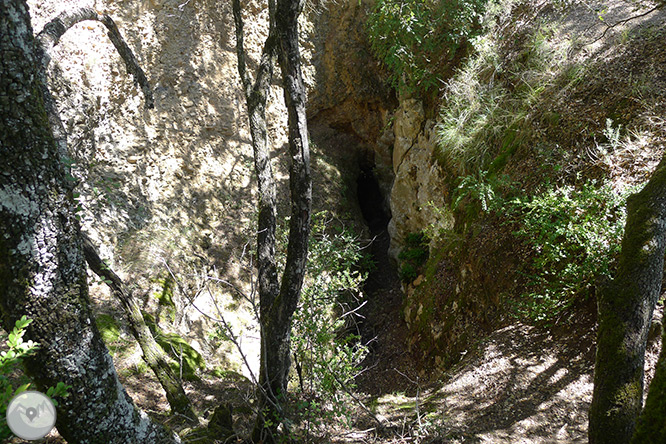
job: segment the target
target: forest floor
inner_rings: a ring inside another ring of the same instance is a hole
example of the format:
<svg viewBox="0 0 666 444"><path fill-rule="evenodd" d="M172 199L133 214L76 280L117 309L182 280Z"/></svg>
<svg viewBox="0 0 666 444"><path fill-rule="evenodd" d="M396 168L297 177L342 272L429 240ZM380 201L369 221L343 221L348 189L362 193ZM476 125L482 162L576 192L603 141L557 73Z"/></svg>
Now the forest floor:
<svg viewBox="0 0 666 444"><path fill-rule="evenodd" d="M480 336L476 345L459 363L442 374L422 366L417 352L406 349L407 327L403 319L400 281L386 254L387 243L380 234L372 249L377 264L376 271L370 274L366 287L370 303L367 326L362 329L364 340L374 339L371 352L366 361L367 371L357 378L358 396L365 406L357 408L352 429L337 427L329 442L344 443L580 443L587 442L587 415L592 395L593 379L595 327L594 304L578 308L554 328L530 326L514 321L486 336ZM660 348L659 340L650 343L646 359L646 388L649 383ZM654 318L661 319L662 311L660 306ZM373 411L374 417L366 409Z"/></svg>
<svg viewBox="0 0 666 444"><path fill-rule="evenodd" d="M378 348L373 358L381 363L360 379L358 389L364 393L362 400L383 423L381 427L360 409L355 430L340 430L331 442L348 443L528 443L587 443L587 416L593 390L594 342L596 332L593 312L589 307L577 310L564 325L553 329L514 322L479 340L478 346L444 374L428 374L427 369L418 370L417 360L404 359L409 353L397 353L399 347ZM651 379L660 348L659 340L650 342L646 356L646 388ZM378 344L401 337L400 329L393 328L390 333L379 332ZM660 319L664 308L660 307L654 318ZM401 319L394 318L395 326L401 324Z"/></svg>
<svg viewBox="0 0 666 444"><path fill-rule="evenodd" d="M363 339L370 342L370 353L364 363L366 370L357 378L354 405L350 416L351 426L331 423L308 436L308 442L325 443L519 443L587 443L587 413L592 395L595 325L592 307L581 307L557 328L536 327L514 322L478 340L477 346L463 357L459 363L444 373L437 373L421 366L417 353L406 349L407 328L402 315L402 296L399 279L386 254L387 240L383 234L378 236L373 248L377 266L366 286L369 301L368 320L362 328ZM234 406L234 425L237 436L247 436L252 419L253 386L247 379L233 371L222 375L203 374L198 381L184 382L185 388L204 424L210 419L215 408L223 402ZM139 407L181 433L192 427L180 418L168 415L168 405L160 387L149 371L138 371L136 360L124 359L116 363L121 380ZM646 387L649 383L660 348L659 341L652 341L646 357ZM65 442L54 430L42 443L60 444ZM655 318L661 319L663 307L659 307ZM196 439L196 434L183 442Z"/></svg>

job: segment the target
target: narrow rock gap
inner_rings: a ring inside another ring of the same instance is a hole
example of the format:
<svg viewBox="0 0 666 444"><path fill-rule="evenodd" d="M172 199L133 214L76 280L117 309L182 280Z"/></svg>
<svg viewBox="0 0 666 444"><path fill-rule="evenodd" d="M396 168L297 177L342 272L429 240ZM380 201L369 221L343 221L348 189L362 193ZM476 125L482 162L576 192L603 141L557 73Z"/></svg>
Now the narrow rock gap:
<svg viewBox="0 0 666 444"><path fill-rule="evenodd" d="M367 162L362 162L360 166L360 173L357 179L357 190L358 202L363 216L372 235L375 236L386 230L391 217L390 212L385 203L385 199L381 191L378 181L373 172L374 164Z"/></svg>
<svg viewBox="0 0 666 444"><path fill-rule="evenodd" d="M390 240L387 228L391 217L387 202L374 172L374 162L362 161L359 166L360 172L357 181L357 193L359 206L373 239L370 247L370 254L374 264L363 287L368 303L362 313L365 319L361 326L361 339L365 344L369 344L370 352L363 365L367 370L358 377L356 382L360 390L372 395L378 395L398 391L412 391L408 381L395 370L408 374L414 374L411 369L413 360L407 349L407 329L402 314L403 295L400 281L395 265L388 256Z"/></svg>

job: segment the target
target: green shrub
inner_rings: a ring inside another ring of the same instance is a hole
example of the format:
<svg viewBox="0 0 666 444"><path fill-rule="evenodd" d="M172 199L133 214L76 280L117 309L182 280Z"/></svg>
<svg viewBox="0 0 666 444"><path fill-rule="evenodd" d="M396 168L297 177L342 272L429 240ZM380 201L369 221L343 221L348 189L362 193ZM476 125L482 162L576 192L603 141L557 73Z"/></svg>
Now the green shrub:
<svg viewBox="0 0 666 444"><path fill-rule="evenodd" d="M16 321L13 330L6 336L6 342L7 350L0 352L0 441L12 437L13 435L6 422L6 413L8 405L13 397L28 389L31 384L24 375L20 374L15 379L21 384L14 390L14 384L8 377L21 363L23 359L29 356L38 348L38 345L30 340L24 342L25 329L33 321L24 316ZM60 382L54 387L50 387L45 394L50 397L56 406L58 404L55 398L68 396L67 390L72 387Z"/></svg>
<svg viewBox="0 0 666 444"><path fill-rule="evenodd" d="M509 209L520 227L515 234L531 246L534 258L528 269L528 290L516 305L516 313L533 321L552 321L575 302L588 297L592 294L596 284L601 277L610 277L614 261L618 254L625 221L625 204L628 193L619 194L608 184L599 185L594 181L588 181L578 188L571 186L552 187L531 198L516 199L509 203Z"/></svg>
<svg viewBox="0 0 666 444"><path fill-rule="evenodd" d="M478 24L487 0L378 0L368 20L368 32L372 48L375 54L388 67L390 83L399 91L410 93L418 92L423 93L437 89L442 85L440 76L444 66L449 63L456 53L480 28Z"/></svg>
<svg viewBox="0 0 666 444"><path fill-rule="evenodd" d="M360 370L360 363L367 353L367 348L361 343L357 331L353 328L357 314L352 313L363 303L361 288L367 276L363 269L368 267L359 239L347 228L336 226L326 211L313 215L306 279L292 325L292 352L296 362L298 384L301 389L301 400L295 407L295 415L313 425L321 424L321 420L325 417L343 420L349 416L349 404L344 393L354 387L354 377Z"/></svg>

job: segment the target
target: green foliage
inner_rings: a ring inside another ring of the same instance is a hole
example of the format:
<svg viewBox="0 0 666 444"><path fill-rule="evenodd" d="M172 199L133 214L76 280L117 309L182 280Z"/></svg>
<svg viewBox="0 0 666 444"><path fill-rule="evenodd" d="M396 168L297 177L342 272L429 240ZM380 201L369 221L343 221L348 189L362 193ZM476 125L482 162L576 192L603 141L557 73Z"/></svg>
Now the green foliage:
<svg viewBox="0 0 666 444"><path fill-rule="evenodd" d="M95 317L95 321L102 337L105 343L108 344L116 342L120 337L120 331L119 324L113 316L106 314L101 314Z"/></svg>
<svg viewBox="0 0 666 444"><path fill-rule="evenodd" d="M478 202L482 211L486 212L497 207L499 199L495 192L495 188L491 182L487 179L487 172L483 171L477 176L471 175L462 177L459 184L454 192L453 199L452 208L456 210L460 209L465 200Z"/></svg>
<svg viewBox="0 0 666 444"><path fill-rule="evenodd" d="M405 240L405 248L399 253L398 257L401 261L401 267L399 273L401 280L406 283L414 281L417 278L419 271L426 262L429 256L429 240L422 230L421 232L412 233L408 234Z"/></svg>
<svg viewBox="0 0 666 444"><path fill-rule="evenodd" d="M372 48L376 55L388 68L390 82L398 91L410 93L419 92L423 93L441 87L440 72L443 64L448 63L454 56L457 50L478 32L480 19L487 0L378 0L368 20L368 32Z"/></svg>
<svg viewBox="0 0 666 444"><path fill-rule="evenodd" d="M354 387L353 379L358 372L360 363L367 353L366 347L359 343L359 338L353 326L357 315L353 312L361 303L361 287L367 275L362 269L367 263L359 241L348 228L342 227L329 217L328 212L320 212L313 216L306 278L299 305L295 313L292 328L292 348L298 374L298 383L302 390L301 399L296 407L296 415L310 425L315 425L326 417L340 420L348 416L348 405L345 401L344 392Z"/></svg>
<svg viewBox="0 0 666 444"><path fill-rule="evenodd" d="M610 276L614 261L618 254L625 221L625 206L627 193L619 194L608 184L599 185L594 181L588 181L579 188L571 186L552 187L532 198L516 199L509 203L509 209L521 227L515 234L526 241L532 248L535 256L529 272L529 289L516 306L517 314L537 322L553 320L576 301L590 296L598 279Z"/></svg>
<svg viewBox="0 0 666 444"><path fill-rule="evenodd" d="M545 24L525 32L525 44L521 46L520 54L509 57L502 52L508 47L502 32L503 27L496 25L502 20L507 20L506 16L511 0L490 3L484 21L485 33L472 40L473 53L460 70L446 85L444 102L441 108L437 130L439 151L438 160L454 174L462 176L476 174L480 171L498 172L519 147L528 145L533 136L533 126L530 121L533 111L555 84L560 75L575 71L572 64L568 62L568 51L573 43L554 38L555 30Z"/></svg>
<svg viewBox="0 0 666 444"><path fill-rule="evenodd" d="M30 356L39 346L31 340L23 341L27 326L33 321L24 316L16 321L13 329L7 336L5 340L6 349L0 353L0 439L5 439L11 437L12 433L6 423L6 411L9 403L13 397L28 389L31 384L24 375L21 374L10 380L9 375L16 370L16 367L21 363L24 358ZM56 397L68 397L67 389L72 388L62 382L58 382L57 386L48 388L46 395L50 397L57 407L57 402ZM21 384L14 390L14 385L17 381Z"/></svg>

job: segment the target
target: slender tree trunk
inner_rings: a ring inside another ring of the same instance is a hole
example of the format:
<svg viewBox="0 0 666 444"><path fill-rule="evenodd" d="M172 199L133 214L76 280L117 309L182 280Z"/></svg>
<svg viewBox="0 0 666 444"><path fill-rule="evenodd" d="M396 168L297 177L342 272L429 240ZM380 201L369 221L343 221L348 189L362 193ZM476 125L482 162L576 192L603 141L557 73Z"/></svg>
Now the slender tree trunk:
<svg viewBox="0 0 666 444"><path fill-rule="evenodd" d="M276 51L276 45L274 17L275 5L273 0L269 0L269 35L265 43L254 84L246 68L246 54L244 46L244 29L240 0L233 0L233 10L236 33L238 68L246 100L253 148L255 171L258 181L258 197L257 263L258 271L261 339L257 422L262 425L255 428L252 439L259 443L265 433L263 425L265 423L264 414L268 414L267 407L273 402L271 416L276 428L279 423L279 403L275 402L276 397L268 395L270 388L265 385L266 375L265 358L269 352L265 338L267 334L265 327L265 319L268 314L265 309L273 304L279 293L279 283L275 260L276 240L276 194L273 174L270 159L270 152L265 111L271 82Z"/></svg>
<svg viewBox="0 0 666 444"><path fill-rule="evenodd" d="M275 442L278 424L284 419L281 408L287 389L287 382L290 365L290 340L291 320L300 295L306 265L311 207L311 187L309 143L305 113L305 89L303 83L300 62L297 19L304 2L298 1L269 1L270 32L265 44L254 84L246 71L243 28L240 0L232 0L236 31L238 66L247 103L259 191L259 213L257 246L259 277L261 344L258 414L252 436L254 442ZM292 211L286 265L280 284L275 263L275 247L276 211L274 179L270 164L270 153L266 128L265 108L272 75L272 66L277 52L283 75L283 87L289 115L290 184Z"/></svg>
<svg viewBox="0 0 666 444"><path fill-rule="evenodd" d="M264 401L253 432L254 442L273 442L276 428L283 415L280 408L286 394L290 364L290 338L292 318L298 303L306 267L310 226L312 185L311 181L309 143L305 106L306 94L302 76L298 38L298 17L302 11L303 1L278 0L275 15L275 25L279 46L278 58L281 68L285 101L288 111L290 166L290 183L291 213L286 262L279 293L277 299L261 303L262 350L260 376L262 391L269 399Z"/></svg>
<svg viewBox="0 0 666 444"><path fill-rule="evenodd" d="M86 260L92 271L97 275L106 280L114 296L119 299L125 309L130 328L142 351L144 360L154 373L166 394L167 400L173 412L180 413L193 421L197 421L197 416L193 410L191 403L179 381L169 365L169 359L165 352L155 340L149 328L143 318L139 304L133 294L116 274L102 261L90 239L83 234L83 249Z"/></svg>
<svg viewBox="0 0 666 444"><path fill-rule="evenodd" d="M128 73L132 74L135 84L141 87L144 95L146 107L154 108L154 100L151 87L144 72L138 63L132 51L123 38L115 22L107 15L100 15L94 9L84 7L63 12L45 25L38 35L36 39L39 44L37 48L37 54L43 67L39 72L44 104L55 139L62 157L69 157L66 132L59 115L55 101L48 87L46 72L51 60L51 51L59 42L61 37L74 25L87 20L98 21L105 25L110 39L125 64Z"/></svg>
<svg viewBox="0 0 666 444"><path fill-rule="evenodd" d="M107 28L107 34L119 54L124 61L127 72L133 76L135 84L141 88L144 95L146 105L149 109L154 107L154 100L151 87L144 72L138 63L134 54L122 37L116 24L110 16L98 14L93 8L82 7L63 12L44 26L43 30L38 34L37 39L40 43L39 54L45 69L50 62L52 49L59 43L60 39L72 26L83 21L99 21Z"/></svg>
<svg viewBox="0 0 666 444"><path fill-rule="evenodd" d="M167 355L156 342L144 320L139 307L134 297L117 275L103 263L89 238L84 235L83 241L84 253L89 266L98 275L108 280L113 293L123 304L133 333L143 351L143 359L155 374L166 393L167 399L173 411L196 421L197 417L180 383L171 369ZM45 72L51 60L52 49L58 44L61 38L72 26L83 21L99 21L107 27L109 37L124 62L128 72L134 77L135 83L142 88L148 109L152 108L154 103L151 87L144 72L139 65L132 51L122 37L114 21L107 15L101 15L91 8L84 7L65 11L46 24L36 38L39 44L38 53ZM46 79L44 75L42 89L45 100L45 106L56 141L62 156L68 156L66 134L54 101L46 85Z"/></svg>
<svg viewBox="0 0 666 444"><path fill-rule="evenodd" d="M44 107L41 91L39 67L27 6L24 0L0 0L0 179L0 309L3 327L8 330L24 314L35 321L27 329L27 337L40 345L35 355L26 360L26 370L42 390L61 381L71 386L69 397L59 400L56 427L67 441L80 444L174 443L180 440L137 409L118 380L112 361L96 328L91 314L79 226L76 220L70 180L61 162Z"/></svg>
<svg viewBox="0 0 666 444"><path fill-rule="evenodd" d="M633 435L637 419L641 410L643 389L644 360L648 334L653 313L661 289L666 241L666 155L642 191L630 197L627 203L627 219L618 268L615 278L599 295L599 324L593 398L589 416L589 442L593 444L628 443Z"/></svg>

